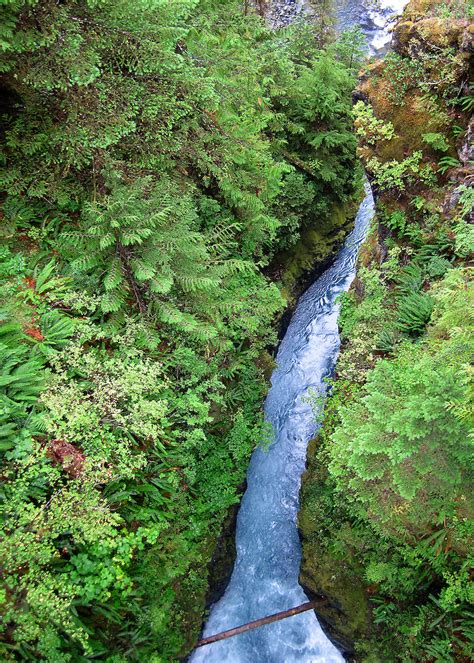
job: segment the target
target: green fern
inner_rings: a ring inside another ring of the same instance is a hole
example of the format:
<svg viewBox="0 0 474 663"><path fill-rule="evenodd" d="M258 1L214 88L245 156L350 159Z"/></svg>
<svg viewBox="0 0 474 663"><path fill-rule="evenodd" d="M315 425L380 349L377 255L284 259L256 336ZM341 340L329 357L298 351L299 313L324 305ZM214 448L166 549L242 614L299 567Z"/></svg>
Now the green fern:
<svg viewBox="0 0 474 663"><path fill-rule="evenodd" d="M399 304L398 309L397 327L401 332L413 335L417 335L423 332L430 319L433 310L434 302L431 296L425 293L413 292L403 297Z"/></svg>
<svg viewBox="0 0 474 663"><path fill-rule="evenodd" d="M43 362L38 358L28 358L28 347L11 348L0 342L0 450L4 451L12 448L19 439L20 434L24 433L34 434L38 429L34 427L37 422L32 414L32 408L38 397L44 383Z"/></svg>
<svg viewBox="0 0 474 663"><path fill-rule="evenodd" d="M403 295L408 295L414 292L418 292L421 288L424 282L425 277L422 269L417 263L410 263L401 270L397 280L397 291Z"/></svg>
<svg viewBox="0 0 474 663"><path fill-rule="evenodd" d="M443 277L449 268L451 268L451 264L449 260L439 255L434 255L429 257L424 267L426 274L431 278L439 278Z"/></svg>
<svg viewBox="0 0 474 663"><path fill-rule="evenodd" d="M392 353L398 340L399 334L396 329L383 329L380 333L377 340L376 349L381 352Z"/></svg>
<svg viewBox="0 0 474 663"><path fill-rule="evenodd" d="M52 310L44 314L41 318L41 328L43 339L37 344L36 349L46 356L65 347L74 333L77 321L68 317L56 310Z"/></svg>
<svg viewBox="0 0 474 663"><path fill-rule="evenodd" d="M458 167L460 164L459 160L450 156L446 156L439 159L438 164L438 171L443 175L452 168Z"/></svg>
<svg viewBox="0 0 474 663"><path fill-rule="evenodd" d="M132 304L137 306L141 314L154 311L161 321L182 327L183 331L205 338L207 332L201 332L201 326L208 331L207 317L212 309L217 310L215 302L224 277L223 265L211 255L204 238L194 228L196 218L192 200L186 196L171 196L171 182L152 183L150 178L141 178L132 185L124 185L117 176L111 182L112 193L100 201L85 206L81 229L64 231L62 238L65 251L71 254L75 271L96 273L100 267L105 275L97 287L102 288L101 307L103 314L116 314ZM227 273L248 269L245 262L232 260L227 267ZM180 298L184 299L186 311L181 311L173 302ZM218 235L227 236L221 228Z"/></svg>
<svg viewBox="0 0 474 663"><path fill-rule="evenodd" d="M457 100L458 104L464 112L469 113L473 111L474 111L474 95L470 96L465 96L461 97Z"/></svg>

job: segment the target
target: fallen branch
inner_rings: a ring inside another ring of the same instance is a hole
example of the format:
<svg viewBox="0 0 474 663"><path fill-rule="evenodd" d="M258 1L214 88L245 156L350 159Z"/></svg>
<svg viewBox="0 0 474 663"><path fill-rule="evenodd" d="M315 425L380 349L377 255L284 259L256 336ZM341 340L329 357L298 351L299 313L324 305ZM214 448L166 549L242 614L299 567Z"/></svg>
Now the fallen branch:
<svg viewBox="0 0 474 663"><path fill-rule="evenodd" d="M253 621L236 627L202 639L196 644L196 648L229 638L239 634L262 626L274 622L308 611L326 603L328 599L317 599L305 603L290 609L285 610Z"/></svg>

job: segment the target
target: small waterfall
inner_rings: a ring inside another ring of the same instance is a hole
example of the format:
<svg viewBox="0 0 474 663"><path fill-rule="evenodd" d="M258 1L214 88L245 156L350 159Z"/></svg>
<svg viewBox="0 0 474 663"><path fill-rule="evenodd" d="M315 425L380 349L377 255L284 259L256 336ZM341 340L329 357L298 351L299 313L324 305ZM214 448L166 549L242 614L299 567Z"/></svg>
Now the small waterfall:
<svg viewBox="0 0 474 663"><path fill-rule="evenodd" d="M358 26L366 37L368 53L372 55L383 53L391 39L390 30L393 16L400 15L409 0L336 0L329 12L332 16L337 33ZM286 26L293 22L297 17L307 15L311 21L311 16L321 11L318 0L274 0L270 3L269 18L270 23L274 28ZM328 9L324 7L323 11L327 13Z"/></svg>

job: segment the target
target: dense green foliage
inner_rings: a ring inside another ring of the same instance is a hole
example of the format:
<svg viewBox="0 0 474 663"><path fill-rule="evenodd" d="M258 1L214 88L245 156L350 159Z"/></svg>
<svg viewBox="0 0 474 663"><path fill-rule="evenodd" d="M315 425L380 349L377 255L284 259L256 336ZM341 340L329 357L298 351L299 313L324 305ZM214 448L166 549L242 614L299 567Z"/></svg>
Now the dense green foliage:
<svg viewBox="0 0 474 663"><path fill-rule="evenodd" d="M304 556L310 559L313 548L326 565L332 558L338 573L351 577L372 613L372 623L361 627L353 618L357 654L361 661L466 661L474 659L472 553L474 540L472 487L473 415L472 361L474 356L473 284L472 269L466 259L474 248L472 226L472 163L463 148L471 118L458 101L469 66L461 37L467 23L444 22L417 15L417 3L394 32L398 50L375 68L364 89L372 105L357 104L355 111L361 153L378 192L375 219L362 253L354 287L343 297L340 322L343 344L323 429L317 443L311 473L304 486L301 523L306 537ZM454 155L446 168L434 165L433 156L448 152ZM318 581L317 559L310 569ZM343 588L338 596L350 606Z"/></svg>
<svg viewBox="0 0 474 663"><path fill-rule="evenodd" d="M266 437L260 411L270 357L267 351L275 341L274 320L285 304L278 286L263 273L276 251L295 242L305 224L316 226L334 206L350 199L357 185L350 93L354 83L354 44L317 50L311 31L272 33L237 1L159 0L140 2L101 0L14 0L1 4L2 139L2 212L0 362L0 447L3 457L1 514L4 534L0 550L4 572L0 608L4 625L1 660L172 660L189 651L199 631L207 583L207 567L226 511L236 501L251 449Z"/></svg>
<svg viewBox="0 0 474 663"><path fill-rule="evenodd" d="M394 334L382 349L376 333L388 320L366 312L379 309L380 303L368 295L355 323L350 298L343 306L350 342L342 356L316 458L329 469L322 488L306 486L307 508L318 525L318 538L337 559L355 558L363 574L360 580L369 589L375 624L381 628L369 648L363 640L357 644L362 660L418 661L426 658L438 661L461 660L472 657L472 582L471 578L473 529L472 478L472 390L473 320L466 317L466 308L473 307L472 275L464 267L450 268L443 279L432 285L433 311L427 331L416 341ZM390 294L380 302L386 307L391 305ZM313 490L322 491L314 503Z"/></svg>

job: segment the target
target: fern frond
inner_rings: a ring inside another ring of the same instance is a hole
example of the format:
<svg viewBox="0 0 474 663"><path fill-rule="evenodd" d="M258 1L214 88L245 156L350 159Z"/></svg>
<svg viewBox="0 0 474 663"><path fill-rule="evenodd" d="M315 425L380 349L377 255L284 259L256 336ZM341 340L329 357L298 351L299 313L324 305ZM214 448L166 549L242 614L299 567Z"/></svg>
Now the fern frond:
<svg viewBox="0 0 474 663"><path fill-rule="evenodd" d="M422 332L430 320L434 304L434 300L429 294L414 292L405 297L399 304L398 311L397 326L400 331L410 334L418 334Z"/></svg>
<svg viewBox="0 0 474 663"><path fill-rule="evenodd" d="M103 282L106 291L112 290L118 287L123 281L122 263L119 257L115 257L112 261Z"/></svg>
<svg viewBox="0 0 474 663"><path fill-rule="evenodd" d="M105 293L102 297L101 302L101 310L105 313L110 313L117 312L122 306L125 303L126 297L124 292L118 289L114 289Z"/></svg>

